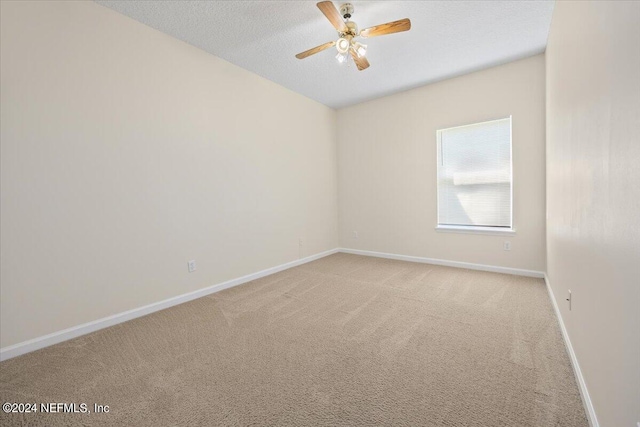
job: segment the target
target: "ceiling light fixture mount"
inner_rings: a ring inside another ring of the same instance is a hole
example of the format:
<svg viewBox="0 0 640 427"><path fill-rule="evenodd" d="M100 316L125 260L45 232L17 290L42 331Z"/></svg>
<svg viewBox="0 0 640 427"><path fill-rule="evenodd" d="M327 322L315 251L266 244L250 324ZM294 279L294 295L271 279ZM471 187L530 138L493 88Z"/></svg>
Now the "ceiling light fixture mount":
<svg viewBox="0 0 640 427"><path fill-rule="evenodd" d="M350 19L354 12L354 6L350 3L345 3L341 5L338 11L331 1L324 1L317 3L317 6L338 32L339 37L337 41L328 42L316 47L296 55L297 59L302 59L322 51L335 45L338 52L336 57L340 63L347 61L349 54L353 59L360 71L369 67L370 65L366 57L365 57L367 46L355 40L356 37L368 38L383 35L406 31L411 28L411 22L407 18L372 27L359 31L357 24Z"/></svg>
<svg viewBox="0 0 640 427"><path fill-rule="evenodd" d="M340 13L343 17L346 21L347 20L351 17L354 12L354 8L352 4L350 3L345 3L340 6Z"/></svg>

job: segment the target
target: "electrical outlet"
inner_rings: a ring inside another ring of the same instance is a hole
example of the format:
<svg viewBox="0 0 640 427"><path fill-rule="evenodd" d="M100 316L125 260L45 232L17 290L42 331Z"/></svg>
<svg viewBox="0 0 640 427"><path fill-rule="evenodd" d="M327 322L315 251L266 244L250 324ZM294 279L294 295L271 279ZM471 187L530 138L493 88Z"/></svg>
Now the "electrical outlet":
<svg viewBox="0 0 640 427"><path fill-rule="evenodd" d="M196 271L196 262L195 260L191 260L189 261L188 262L188 270L190 273Z"/></svg>
<svg viewBox="0 0 640 427"><path fill-rule="evenodd" d="M504 251L510 251L511 249L511 242L509 241L504 241L503 248Z"/></svg>
<svg viewBox="0 0 640 427"><path fill-rule="evenodd" d="M353 231L353 237L354 239L358 239L358 233L357 231Z"/></svg>
<svg viewBox="0 0 640 427"><path fill-rule="evenodd" d="M572 306L572 294L571 290L568 290L568 298L566 298L566 302L567 300L569 304L569 309L571 312Z"/></svg>

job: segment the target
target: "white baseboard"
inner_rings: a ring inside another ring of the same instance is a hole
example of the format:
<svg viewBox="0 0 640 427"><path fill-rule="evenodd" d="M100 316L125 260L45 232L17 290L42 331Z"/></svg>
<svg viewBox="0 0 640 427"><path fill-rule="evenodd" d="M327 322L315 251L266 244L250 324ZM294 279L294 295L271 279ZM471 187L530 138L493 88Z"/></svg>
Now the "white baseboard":
<svg viewBox="0 0 640 427"><path fill-rule="evenodd" d="M557 302L548 278L545 273L544 278L548 292L558 320L566 348L569 355L575 376L579 387L580 393L589 423L591 427L599 427L599 425L595 411L582 373L576 355L574 351Z"/></svg>
<svg viewBox="0 0 640 427"><path fill-rule="evenodd" d="M344 248L340 248L339 252L368 256L391 259L413 262L432 264L453 267L477 270L501 273L538 278L544 278L544 272L488 265L437 259L403 255L384 253L369 251Z"/></svg>
<svg viewBox="0 0 640 427"><path fill-rule="evenodd" d="M0 362L9 359L56 344L130 320L189 301L254 280L336 253L339 249L333 249L267 269L188 293L110 316L26 341L0 349Z"/></svg>

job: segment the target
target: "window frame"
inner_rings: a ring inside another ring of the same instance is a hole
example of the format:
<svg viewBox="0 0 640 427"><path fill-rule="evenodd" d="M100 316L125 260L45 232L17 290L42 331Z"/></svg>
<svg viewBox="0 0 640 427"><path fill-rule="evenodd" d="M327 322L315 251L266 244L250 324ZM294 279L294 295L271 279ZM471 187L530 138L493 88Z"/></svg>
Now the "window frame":
<svg viewBox="0 0 640 427"><path fill-rule="evenodd" d="M516 233L514 221L514 194L513 157L513 115L509 116L472 123L444 128L436 130L436 139L437 153L436 160L437 164L436 173L436 225L435 230L439 232L473 234L506 235L512 235ZM440 197L440 188L439 181L442 162L442 133L448 130L478 125L504 120L509 118L509 139L510 163L510 227L492 226L456 225L441 224L439 207Z"/></svg>

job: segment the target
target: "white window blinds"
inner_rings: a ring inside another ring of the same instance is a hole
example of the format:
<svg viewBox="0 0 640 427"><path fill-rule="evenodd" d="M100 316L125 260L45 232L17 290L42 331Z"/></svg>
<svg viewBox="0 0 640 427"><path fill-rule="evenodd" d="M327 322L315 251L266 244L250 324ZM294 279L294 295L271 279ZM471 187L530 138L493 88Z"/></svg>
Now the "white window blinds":
<svg viewBox="0 0 640 427"><path fill-rule="evenodd" d="M441 130L437 132L438 144L438 225L485 227L512 227L512 176L511 153L511 117L503 119Z"/></svg>

